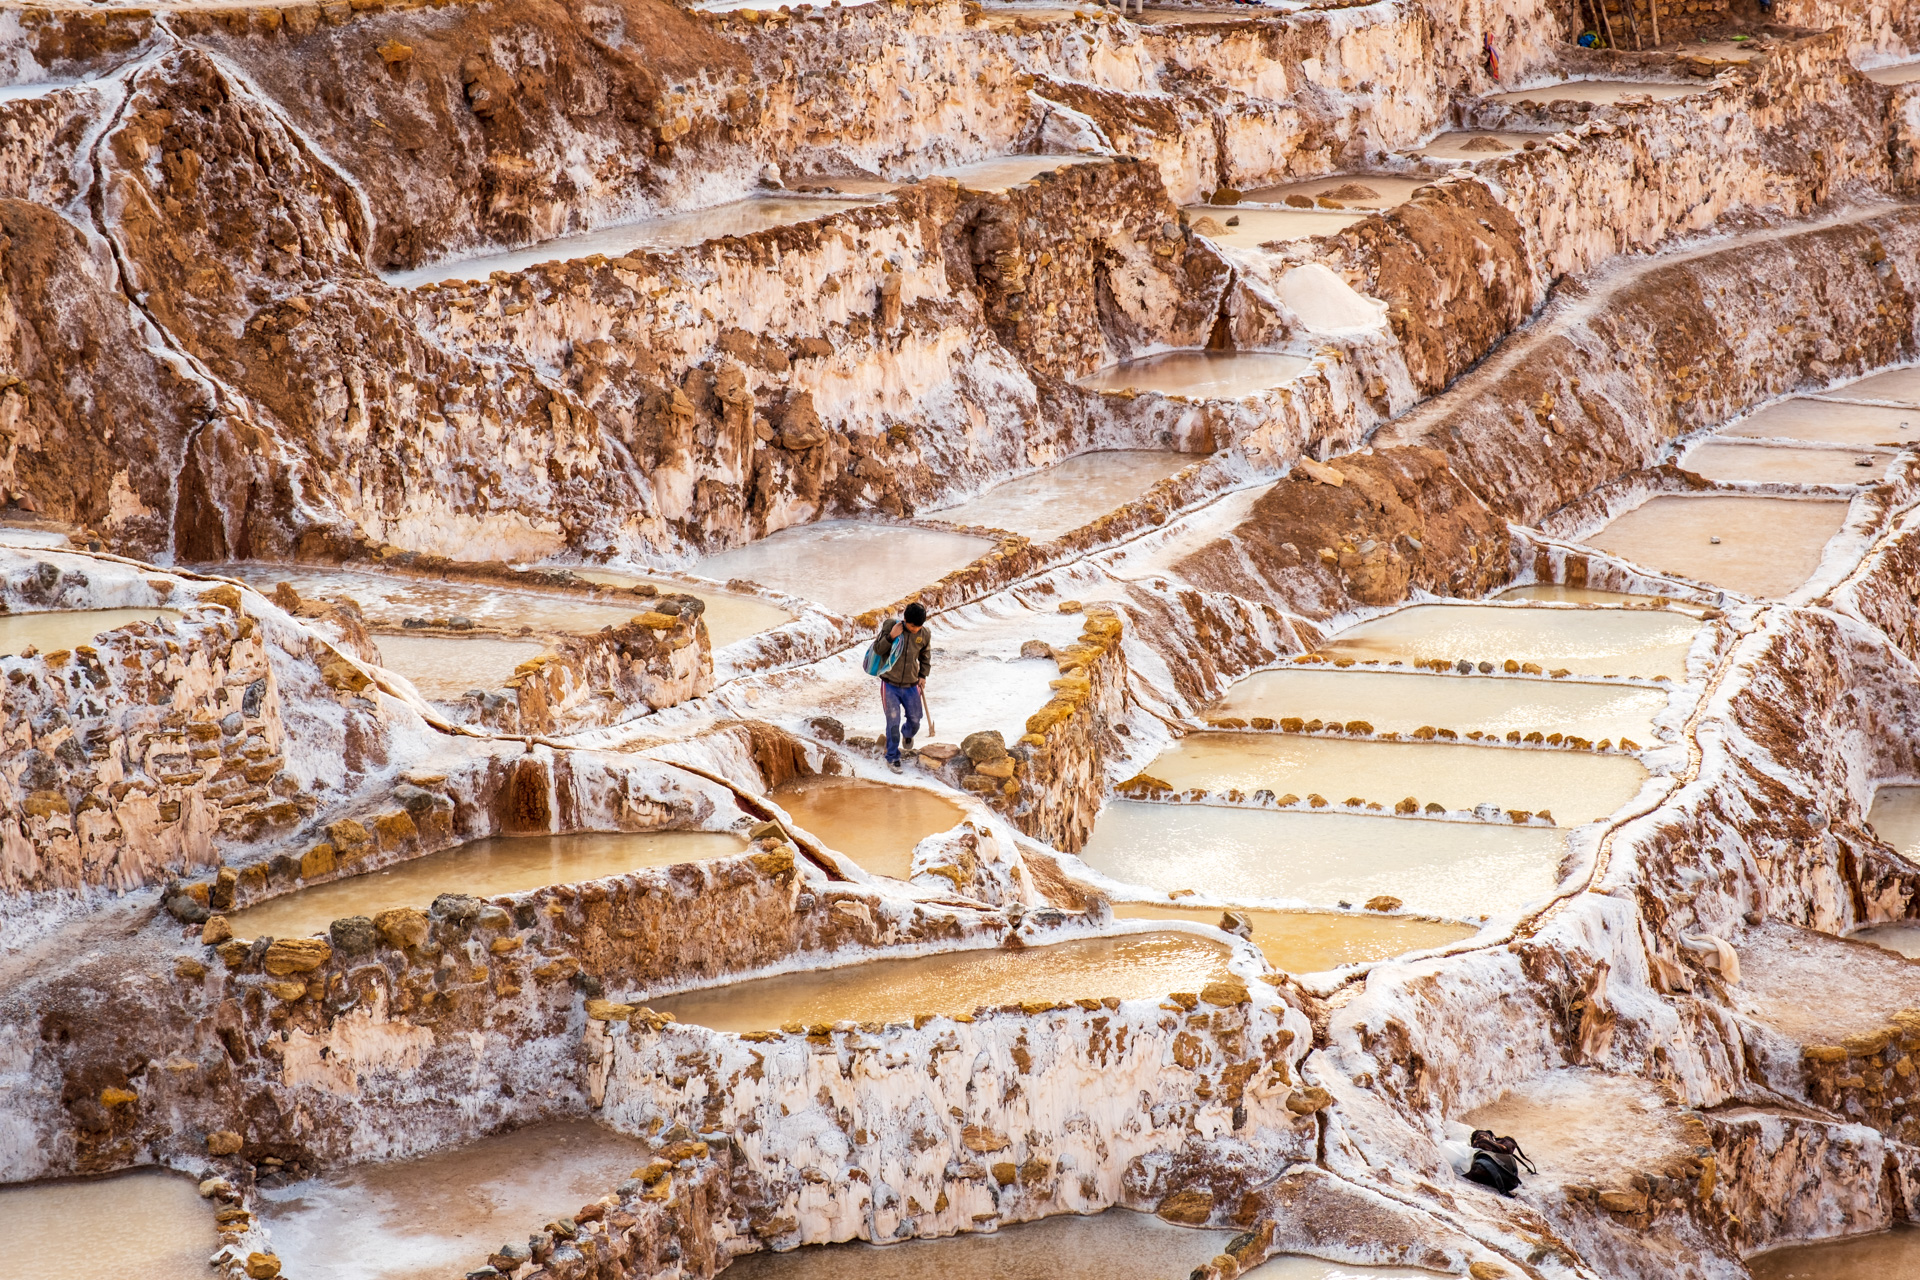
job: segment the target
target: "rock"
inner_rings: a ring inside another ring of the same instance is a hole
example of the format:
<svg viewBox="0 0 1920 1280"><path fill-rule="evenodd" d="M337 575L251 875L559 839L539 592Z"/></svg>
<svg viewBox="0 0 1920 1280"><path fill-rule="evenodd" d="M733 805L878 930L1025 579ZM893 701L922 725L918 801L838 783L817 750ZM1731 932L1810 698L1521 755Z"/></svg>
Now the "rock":
<svg viewBox="0 0 1920 1280"><path fill-rule="evenodd" d="M1336 487L1344 487L1345 478L1342 472L1333 467L1303 456L1295 464L1297 469L1316 482Z"/></svg>
<svg viewBox="0 0 1920 1280"><path fill-rule="evenodd" d="M1161 1201L1156 1209L1156 1214L1164 1220L1181 1225L1194 1226L1203 1225L1210 1219L1214 1205L1214 1196L1211 1190L1190 1188L1170 1194Z"/></svg>
<svg viewBox="0 0 1920 1280"><path fill-rule="evenodd" d="M1011 778L1015 771L1015 762L1011 756L1004 755L999 758L975 765L975 773L981 776L1003 780Z"/></svg>
<svg viewBox="0 0 1920 1280"><path fill-rule="evenodd" d="M817 736L833 742L840 743L845 741L845 729L843 723L834 717L822 715L814 717L806 722L810 731Z"/></svg>
<svg viewBox="0 0 1920 1280"><path fill-rule="evenodd" d="M376 47L375 51L385 64L391 67L408 61L413 55L412 47L394 39L390 39Z"/></svg>
<svg viewBox="0 0 1920 1280"><path fill-rule="evenodd" d="M921 758L941 763L950 761L960 754L960 748L954 744L935 742L930 742L920 747L917 753Z"/></svg>
<svg viewBox="0 0 1920 1280"><path fill-rule="evenodd" d="M332 874L336 867L336 852L334 846L328 843L319 843L302 855L299 865L299 877L304 880L313 880Z"/></svg>
<svg viewBox="0 0 1920 1280"><path fill-rule="evenodd" d="M1508 1269L1496 1263L1485 1261L1476 1261L1470 1265L1468 1272L1469 1280L1503 1280L1511 1275Z"/></svg>
<svg viewBox="0 0 1920 1280"><path fill-rule="evenodd" d="M334 920L329 929L329 937L336 951L348 956L360 956L371 954L378 940L373 920L365 916L352 916Z"/></svg>
<svg viewBox="0 0 1920 1280"><path fill-rule="evenodd" d="M751 842L770 839L783 842L790 839L788 832L779 821L767 820L755 824L749 828L748 838Z"/></svg>
<svg viewBox="0 0 1920 1280"><path fill-rule="evenodd" d="M961 749L970 761L976 765L1005 758L1008 754L1003 734L994 730L983 730L969 735L961 742Z"/></svg>
<svg viewBox="0 0 1920 1280"><path fill-rule="evenodd" d="M390 909L379 913L372 920L379 938L389 946L404 950L416 949L427 940L429 929L429 922L425 914L414 907Z"/></svg>
<svg viewBox="0 0 1920 1280"><path fill-rule="evenodd" d="M1219 980L1206 985L1200 993L1200 999L1206 1003L1223 1007L1232 1007L1248 1000L1249 994L1245 984L1237 980Z"/></svg>
<svg viewBox="0 0 1920 1280"><path fill-rule="evenodd" d="M132 1104L138 1102L139 1096L135 1091L111 1086L107 1086L101 1090L100 1099L103 1106L110 1107Z"/></svg>
<svg viewBox="0 0 1920 1280"><path fill-rule="evenodd" d="M1613 1213L1625 1215L1644 1213L1648 1207L1648 1195L1645 1191L1633 1190L1610 1190L1601 1192L1596 1199L1602 1208Z"/></svg>
<svg viewBox="0 0 1920 1280"><path fill-rule="evenodd" d="M510 1272L531 1259L531 1251L526 1245L506 1243L488 1257L488 1264L501 1272Z"/></svg>
<svg viewBox="0 0 1920 1280"><path fill-rule="evenodd" d="M620 1022L629 1021L637 1007L631 1004L610 1002L603 999L590 999L585 1001L584 1008L586 1016L589 1020L605 1022Z"/></svg>
<svg viewBox="0 0 1920 1280"><path fill-rule="evenodd" d="M461 928L471 928L478 919L485 904L478 898L468 894L444 893L436 897L428 912L432 918L441 919Z"/></svg>
<svg viewBox="0 0 1920 1280"><path fill-rule="evenodd" d="M174 968L175 975L184 980L196 981L204 978L207 972L206 965L190 957L183 956L175 959Z"/></svg>
<svg viewBox="0 0 1920 1280"><path fill-rule="evenodd" d="M234 935L231 925L224 915L212 915L206 921L202 929L201 942L205 945L216 946L231 939Z"/></svg>
<svg viewBox="0 0 1920 1280"><path fill-rule="evenodd" d="M1497 136L1482 136L1470 140L1461 146L1462 152L1483 153L1493 153L1509 151L1515 148ZM1475 1280L1481 1280L1476 1274Z"/></svg>
<svg viewBox="0 0 1920 1280"><path fill-rule="evenodd" d="M1350 181L1323 192L1323 196L1343 201L1372 200L1379 200L1383 198L1379 192L1361 183Z"/></svg>
<svg viewBox="0 0 1920 1280"><path fill-rule="evenodd" d="M309 973L323 966L331 956L332 949L329 943L316 938L276 939L268 948L263 961L263 967L268 974L278 977Z"/></svg>
<svg viewBox="0 0 1920 1280"><path fill-rule="evenodd" d="M1011 1145L1011 1141L1007 1135L981 1125L967 1125L962 1128L962 1143L968 1150L983 1154L1005 1149Z"/></svg>
<svg viewBox="0 0 1920 1280"><path fill-rule="evenodd" d="M1226 233L1226 228L1218 221L1212 217L1203 215L1195 219L1190 225L1190 230L1197 234L1209 236L1219 236Z"/></svg>
<svg viewBox="0 0 1920 1280"><path fill-rule="evenodd" d="M1044 641L1036 639L1031 639L1023 642L1020 653L1022 659L1049 659L1054 657L1054 651L1051 645Z"/></svg>
<svg viewBox="0 0 1920 1280"><path fill-rule="evenodd" d="M232 1184L225 1177L211 1177L198 1184L198 1194L205 1199L220 1197L225 1198L232 1190Z"/></svg>
<svg viewBox="0 0 1920 1280"><path fill-rule="evenodd" d="M1383 913L1389 913L1399 911L1403 905L1402 900L1394 896L1382 894L1369 899L1364 905L1366 910Z"/></svg>
<svg viewBox="0 0 1920 1280"><path fill-rule="evenodd" d="M248 1254L245 1265L245 1271L250 1280L270 1280L279 1275L281 1264L276 1255L257 1252Z"/></svg>
<svg viewBox="0 0 1920 1280"><path fill-rule="evenodd" d="M238 1133L228 1130L220 1130L208 1134L206 1138L206 1149L211 1156L227 1156L239 1154L244 1142Z"/></svg>
<svg viewBox="0 0 1920 1280"><path fill-rule="evenodd" d="M211 913L208 907L182 893L169 896L164 904L167 911L180 921L187 924L204 924L210 917Z"/></svg>
<svg viewBox="0 0 1920 1280"><path fill-rule="evenodd" d="M1287 1109L1297 1115L1312 1115L1331 1105L1332 1095L1324 1089L1317 1087L1310 1087L1303 1090L1297 1090L1290 1094L1286 1101Z"/></svg>
<svg viewBox="0 0 1920 1280"><path fill-rule="evenodd" d="M1237 205L1242 198L1242 192L1228 187L1223 186L1215 190L1209 197L1208 202L1216 206L1228 206Z"/></svg>
<svg viewBox="0 0 1920 1280"><path fill-rule="evenodd" d="M815 409L811 393L803 391L792 398L781 412L777 440L780 447L792 451L803 451L825 443L830 437Z"/></svg>
<svg viewBox="0 0 1920 1280"><path fill-rule="evenodd" d="M1067 600L1061 602L1058 607L1058 613L1069 614L1082 612L1084 607L1081 601L1075 600Z"/></svg>

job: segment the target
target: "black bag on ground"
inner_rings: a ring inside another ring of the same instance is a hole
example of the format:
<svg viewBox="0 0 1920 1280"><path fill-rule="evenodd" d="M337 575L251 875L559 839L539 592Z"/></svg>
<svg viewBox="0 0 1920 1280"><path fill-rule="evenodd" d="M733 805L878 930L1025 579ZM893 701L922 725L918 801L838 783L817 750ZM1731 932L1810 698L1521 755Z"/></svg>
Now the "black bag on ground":
<svg viewBox="0 0 1920 1280"><path fill-rule="evenodd" d="M1529 1173L1538 1173L1515 1139L1484 1130L1474 1130L1468 1143L1475 1151L1473 1162L1466 1175L1468 1179L1489 1187L1510 1197L1520 1184L1520 1168L1523 1163Z"/></svg>
<svg viewBox="0 0 1920 1280"><path fill-rule="evenodd" d="M1476 1151L1471 1167L1465 1175L1467 1179L1486 1186L1506 1196L1512 1196L1520 1181L1517 1164L1512 1157L1485 1151Z"/></svg>

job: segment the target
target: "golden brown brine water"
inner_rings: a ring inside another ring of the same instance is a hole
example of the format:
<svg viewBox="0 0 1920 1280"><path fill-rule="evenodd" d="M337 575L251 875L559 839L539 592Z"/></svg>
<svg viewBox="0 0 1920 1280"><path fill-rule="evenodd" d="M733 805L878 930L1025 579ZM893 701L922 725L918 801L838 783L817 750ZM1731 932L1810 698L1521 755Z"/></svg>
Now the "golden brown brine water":
<svg viewBox="0 0 1920 1280"><path fill-rule="evenodd" d="M1006 482L966 502L924 513L929 517L956 524L1005 529L1040 541L1057 537L1139 498L1157 482L1175 474L1199 459L1190 455L1154 451L1132 450L1088 453L1065 461L1037 473Z"/></svg>
<svg viewBox="0 0 1920 1280"><path fill-rule="evenodd" d="M1843 527L1849 507L1845 501L1749 497L1660 495L1625 513L1586 540L1589 545L1651 569L1674 574L1760 598L1781 598L1805 583L1818 566L1829 541Z"/></svg>
<svg viewBox="0 0 1920 1280"><path fill-rule="evenodd" d="M1698 608L1669 598L1552 583L1514 587L1499 593L1491 599L1506 601L1531 601L1561 603L1587 603L1608 605L1623 604L1679 604L1683 607Z"/></svg>
<svg viewBox="0 0 1920 1280"><path fill-rule="evenodd" d="M286 1274L296 1280L445 1280L485 1266L488 1255L505 1243L525 1244L530 1232L607 1194L648 1158L645 1144L586 1121L542 1124L414 1160L342 1168L334 1174L262 1191L260 1210Z"/></svg>
<svg viewBox="0 0 1920 1280"><path fill-rule="evenodd" d="M740 578L817 603L830 610L849 615L893 603L995 549L988 538L942 531L847 521L828 521L779 531L746 546L706 557L692 568L697 575L723 581Z"/></svg>
<svg viewBox="0 0 1920 1280"><path fill-rule="evenodd" d="M1479 932L1475 926L1403 916L1209 907L1205 908L1135 902L1114 902L1113 911L1121 919L1179 919L1220 927L1227 909L1249 922L1253 941L1274 968L1295 973L1313 973L1442 946L1463 940Z"/></svg>
<svg viewBox="0 0 1920 1280"><path fill-rule="evenodd" d="M1293 666L1257 673L1237 682L1207 714L1213 716L1317 719L1330 723L1367 722L1376 730L1409 733L1425 725L1504 736L1508 731L1574 734L1592 740L1629 738L1642 746L1652 743L1652 718L1665 707L1669 695L1661 689L1554 681L1383 673L1376 670L1332 669L1322 666Z"/></svg>
<svg viewBox="0 0 1920 1280"><path fill-rule="evenodd" d="M1210 982L1227 977L1228 947L1192 935L1168 932L1073 940L1039 947L986 949L899 960L882 960L767 978L644 1000L652 1007L672 1013L678 1020L728 1032L771 1030L787 1024L815 1025L842 1022L906 1022L918 1014L971 1014L975 1009L1025 1001L1115 997L1127 999L1160 997L1175 991L1198 992Z"/></svg>
<svg viewBox="0 0 1920 1280"><path fill-rule="evenodd" d="M1145 772L1179 790L1198 788L1218 795L1234 788L1248 794L1260 788L1304 798L1317 794L1335 805L1352 799L1392 806L1406 798L1458 812L1489 803L1502 810L1549 811L1561 826L1579 825L1608 815L1634 796L1649 774L1634 757L1560 749L1532 749L1357 740L1314 735L1215 731L1191 734L1147 766Z"/></svg>
<svg viewBox="0 0 1920 1280"><path fill-rule="evenodd" d="M1078 385L1096 391L1138 390L1203 399L1239 399L1286 383L1306 368L1309 362L1300 356L1269 352L1196 350L1171 352L1123 362L1095 372L1078 380Z"/></svg>
<svg viewBox="0 0 1920 1280"><path fill-rule="evenodd" d="M799 826L870 873L905 880L909 875L913 848L925 837L949 830L964 819L965 813L956 803L930 790L841 777L819 776L797 780L774 790L768 797L788 812Z"/></svg>
<svg viewBox="0 0 1920 1280"><path fill-rule="evenodd" d="M238 578L269 596L280 582L287 582L303 599L346 598L357 603L370 627L395 629L411 618L432 621L465 618L481 628L515 633L523 627L536 634L591 634L609 626L621 626L647 609L646 602L629 599L609 602L577 593L543 592L462 581L458 582L292 565L251 562L217 567L217 572Z"/></svg>
<svg viewBox="0 0 1920 1280"><path fill-rule="evenodd" d="M168 1171L140 1170L102 1178L0 1187L0 1222L6 1225L7 1246L0 1250L0 1280L101 1280L105 1277L136 1277L140 1280L204 1280L211 1273L206 1260L221 1245L214 1218L214 1205L200 1199L193 1179Z"/></svg>
<svg viewBox="0 0 1920 1280"><path fill-rule="evenodd" d="M72 649L79 645L90 644L101 634L134 623L181 617L178 611L155 608L142 609L103 609L0 614L0 656L17 655L30 646L43 654Z"/></svg>
<svg viewBox="0 0 1920 1280"><path fill-rule="evenodd" d="M1330 638L1317 652L1332 658L1387 661L1489 661L1499 668L1507 660L1538 663L1546 670L1566 669L1574 676L1603 675L1684 678L1686 654L1701 623L1695 615L1669 610L1623 610L1539 609L1484 605L1425 605L1406 608L1350 628Z"/></svg>
<svg viewBox="0 0 1920 1280"><path fill-rule="evenodd" d="M1115 801L1103 809L1081 857L1091 868L1120 882L1161 893L1191 891L1226 900L1272 899L1329 907L1343 901L1357 907L1380 895L1402 899L1406 911L1457 919L1474 919L1542 899L1553 890L1566 846L1566 833L1555 828L1474 822L1448 822L1298 811L1277 811L1210 805Z"/></svg>
<svg viewBox="0 0 1920 1280"><path fill-rule="evenodd" d="M484 897L520 892L555 884L583 882L638 869L696 862L741 853L747 842L732 833L667 831L639 833L585 833L572 835L493 838L433 853L399 864L284 894L233 914L230 920L237 934L246 938L307 936L325 932L333 920L350 916L370 916L391 908L409 906L426 909L440 893L458 893Z"/></svg>
<svg viewBox="0 0 1920 1280"><path fill-rule="evenodd" d="M1802 448L1767 444L1744 444L1709 441L1689 451L1679 465L1715 482L1767 482L1838 485L1868 485L1880 482L1895 455L1884 450Z"/></svg>
<svg viewBox="0 0 1920 1280"><path fill-rule="evenodd" d="M1846 403L1834 400L1801 398L1774 403L1723 429L1722 438L1765 438L1860 446L1907 444L1920 440L1920 412L1910 408Z"/></svg>
<svg viewBox="0 0 1920 1280"><path fill-rule="evenodd" d="M372 637L381 657L381 665L409 680L423 697L433 701L457 701L470 691L493 692L503 689L519 664L547 652L547 645L536 641L507 640L485 637L382 635Z"/></svg>
<svg viewBox="0 0 1920 1280"><path fill-rule="evenodd" d="M1772 1250L1750 1257L1746 1262L1755 1280L1907 1280L1920 1275L1920 1229L1908 1226L1872 1235Z"/></svg>
<svg viewBox="0 0 1920 1280"><path fill-rule="evenodd" d="M714 650L791 621L793 614L755 596L688 587L666 579L649 578L643 573L604 567L576 567L571 570L576 577L609 586L626 587L643 584L653 585L662 593L695 594L706 605L702 616ZM634 608L645 609L647 597L634 597Z"/></svg>

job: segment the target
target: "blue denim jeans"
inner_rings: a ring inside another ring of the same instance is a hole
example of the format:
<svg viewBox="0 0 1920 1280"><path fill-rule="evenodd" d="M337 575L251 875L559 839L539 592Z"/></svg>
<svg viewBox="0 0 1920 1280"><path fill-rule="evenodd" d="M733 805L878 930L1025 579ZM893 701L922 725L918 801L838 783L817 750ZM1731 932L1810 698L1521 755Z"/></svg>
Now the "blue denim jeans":
<svg viewBox="0 0 1920 1280"><path fill-rule="evenodd" d="M916 686L901 687L882 680L881 685L886 728L886 754L889 762L897 762L901 759L902 739L910 740L917 734L923 714L920 688Z"/></svg>

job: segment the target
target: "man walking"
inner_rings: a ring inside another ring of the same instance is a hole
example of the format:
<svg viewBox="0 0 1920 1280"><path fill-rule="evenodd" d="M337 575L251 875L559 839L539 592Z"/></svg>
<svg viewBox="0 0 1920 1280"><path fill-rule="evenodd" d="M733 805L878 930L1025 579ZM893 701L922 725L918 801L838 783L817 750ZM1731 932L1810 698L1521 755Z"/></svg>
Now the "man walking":
<svg viewBox="0 0 1920 1280"><path fill-rule="evenodd" d="M923 686L930 669L931 639L924 606L916 601L905 608L902 619L884 618L864 664L867 671L880 679L886 730L886 755L892 772L902 773L902 748L910 749L924 715Z"/></svg>

